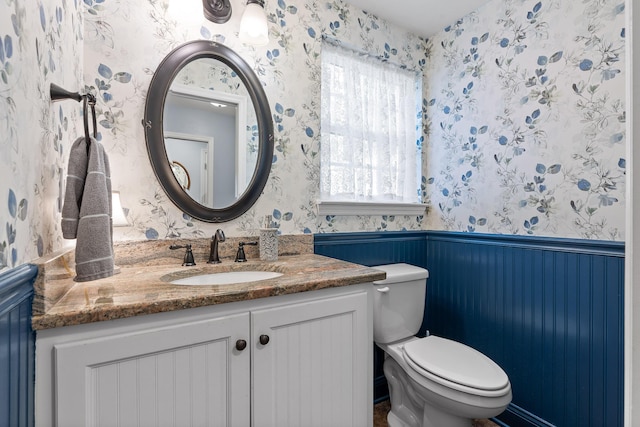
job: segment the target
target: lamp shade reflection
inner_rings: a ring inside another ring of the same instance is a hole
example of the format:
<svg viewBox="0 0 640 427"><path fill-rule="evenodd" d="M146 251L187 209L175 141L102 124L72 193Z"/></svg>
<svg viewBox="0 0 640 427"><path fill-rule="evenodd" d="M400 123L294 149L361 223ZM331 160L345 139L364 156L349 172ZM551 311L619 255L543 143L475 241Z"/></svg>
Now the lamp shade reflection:
<svg viewBox="0 0 640 427"><path fill-rule="evenodd" d="M116 191L112 191L112 219L114 227L120 227L129 226L128 221L122 207L120 199L120 192Z"/></svg>

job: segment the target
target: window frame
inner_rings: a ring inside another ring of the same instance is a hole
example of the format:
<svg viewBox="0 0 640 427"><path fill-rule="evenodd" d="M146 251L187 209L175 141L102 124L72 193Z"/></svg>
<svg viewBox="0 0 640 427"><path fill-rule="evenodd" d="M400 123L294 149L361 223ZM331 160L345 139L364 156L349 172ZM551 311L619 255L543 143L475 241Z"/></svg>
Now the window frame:
<svg viewBox="0 0 640 427"><path fill-rule="evenodd" d="M422 201L410 202L398 200L383 200L379 199L371 200L364 200L323 196L320 189L320 196L316 202L319 215L342 215L346 216L365 215L425 215L428 205ZM416 183L416 190L420 189L420 178L422 174L422 150L420 157L417 170L418 174ZM327 42L325 38L325 43L329 43L338 48L345 48L331 41ZM422 100L422 93L418 90L415 96ZM348 138L349 132L345 132L339 135ZM383 61L382 58L374 57L382 63L387 61ZM322 175L322 161L320 164L320 175ZM419 118L416 122L416 126L420 127ZM348 125L343 126L337 125L335 127L348 127ZM364 54L371 57L372 55ZM355 52L361 54L361 52Z"/></svg>

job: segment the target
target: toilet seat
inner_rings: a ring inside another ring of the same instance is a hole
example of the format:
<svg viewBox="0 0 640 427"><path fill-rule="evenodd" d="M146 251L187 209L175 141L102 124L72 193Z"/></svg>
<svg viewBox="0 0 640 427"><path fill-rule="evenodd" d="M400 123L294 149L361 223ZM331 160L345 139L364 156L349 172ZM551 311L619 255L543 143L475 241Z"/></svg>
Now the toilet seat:
<svg viewBox="0 0 640 427"><path fill-rule="evenodd" d="M435 336L430 336L425 338L415 339L403 345L402 354L409 367L422 376L447 387L474 395L490 397L502 396L510 390L510 384L506 373L492 360L478 351L461 343Z"/></svg>

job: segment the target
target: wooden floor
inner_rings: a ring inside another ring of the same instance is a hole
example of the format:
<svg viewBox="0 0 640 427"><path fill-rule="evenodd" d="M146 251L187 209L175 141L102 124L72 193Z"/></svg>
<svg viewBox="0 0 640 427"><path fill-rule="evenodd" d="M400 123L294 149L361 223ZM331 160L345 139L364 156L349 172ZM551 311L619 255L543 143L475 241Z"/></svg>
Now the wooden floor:
<svg viewBox="0 0 640 427"><path fill-rule="evenodd" d="M374 427L388 427L386 416L390 409L390 405L389 401L385 401L378 404L374 405ZM474 420L473 427L498 427L496 424L488 420Z"/></svg>

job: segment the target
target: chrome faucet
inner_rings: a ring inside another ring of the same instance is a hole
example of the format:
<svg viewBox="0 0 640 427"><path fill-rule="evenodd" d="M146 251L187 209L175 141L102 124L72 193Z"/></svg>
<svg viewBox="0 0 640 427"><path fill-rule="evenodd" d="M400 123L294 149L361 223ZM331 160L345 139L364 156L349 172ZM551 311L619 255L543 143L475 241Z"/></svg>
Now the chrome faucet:
<svg viewBox="0 0 640 427"><path fill-rule="evenodd" d="M219 242L224 242L226 238L225 237L224 233L221 229L217 229L215 233L212 237L211 240L210 253L208 263L211 264L216 264L221 262L219 258L218 250L218 246Z"/></svg>

